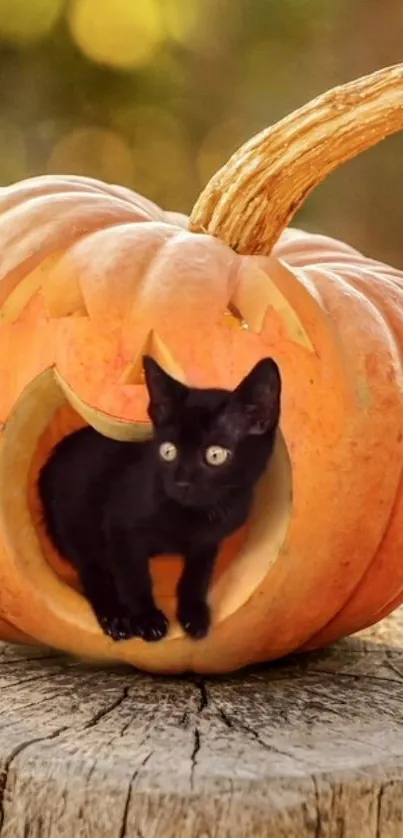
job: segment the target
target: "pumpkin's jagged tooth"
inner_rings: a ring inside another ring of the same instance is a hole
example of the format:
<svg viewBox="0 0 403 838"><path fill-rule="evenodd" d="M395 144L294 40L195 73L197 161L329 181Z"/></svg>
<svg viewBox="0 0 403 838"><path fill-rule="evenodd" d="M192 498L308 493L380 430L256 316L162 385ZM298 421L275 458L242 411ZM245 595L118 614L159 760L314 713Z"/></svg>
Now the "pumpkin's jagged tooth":
<svg viewBox="0 0 403 838"><path fill-rule="evenodd" d="M45 272L40 287L44 297L47 310L50 318L55 319L59 319L70 316L76 316L89 317L89 313L85 301L77 273L72 270L68 270L66 265L62 263L55 269Z"/></svg>
<svg viewBox="0 0 403 838"><path fill-rule="evenodd" d="M17 321L24 310L30 303L34 297L41 293L43 277L50 260L46 260L47 266L43 262L33 270L20 279L14 288L8 295L0 307L0 321L4 323L12 323Z"/></svg>
<svg viewBox="0 0 403 838"><path fill-rule="evenodd" d="M68 275L65 269L56 274L58 263L61 257L61 253L55 253L44 259L32 270L22 278L4 301L0 309L0 321L5 322L16 322L32 298L39 293L43 294L46 310L49 318L59 318L71 315L89 316L77 277L72 273Z"/></svg>
<svg viewBox="0 0 403 838"><path fill-rule="evenodd" d="M33 317L40 329L49 322L49 318L44 299L40 289L28 297L21 307L20 311L13 315L10 310L6 311L3 317L3 309L0 307L0 326L12 327L22 321Z"/></svg>
<svg viewBox="0 0 403 838"><path fill-rule="evenodd" d="M134 422L123 420L94 407L83 400L72 388L56 368L54 368L54 376L66 400L78 415L87 423L100 433L107 437L120 441L133 441L146 438L151 435L151 425L146 422Z"/></svg>
<svg viewBox="0 0 403 838"><path fill-rule="evenodd" d="M250 330L258 334L262 332L266 315L269 308L273 309L276 313L280 315L289 336L294 342L311 351L314 349L311 341L305 329L293 308L266 271L258 265L254 265L249 262L241 269L239 281L228 307L238 313Z"/></svg>
<svg viewBox="0 0 403 838"><path fill-rule="evenodd" d="M139 355L132 361L127 364L119 377L118 382L123 385L139 385L144 384L144 373L142 365L142 355Z"/></svg>
<svg viewBox="0 0 403 838"><path fill-rule="evenodd" d="M143 344L141 351L135 357L125 368L119 379L120 384L135 385L144 384L143 359L144 355L149 355L162 366L165 371L170 375L183 383L185 382L185 375L181 367L175 360L165 343L155 331L151 330Z"/></svg>

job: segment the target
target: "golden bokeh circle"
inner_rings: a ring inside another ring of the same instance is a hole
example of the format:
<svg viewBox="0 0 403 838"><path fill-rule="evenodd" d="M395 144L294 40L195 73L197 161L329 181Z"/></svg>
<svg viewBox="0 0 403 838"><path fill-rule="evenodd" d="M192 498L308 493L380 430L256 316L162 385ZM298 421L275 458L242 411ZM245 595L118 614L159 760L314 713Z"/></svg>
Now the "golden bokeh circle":
<svg viewBox="0 0 403 838"><path fill-rule="evenodd" d="M47 168L49 173L59 172L65 174L82 174L109 181L132 185L134 174L134 159L131 148L122 136L116 132L92 126L80 126L70 133L63 136L54 147L48 161Z"/></svg>
<svg viewBox="0 0 403 838"><path fill-rule="evenodd" d="M122 69L136 68L145 64L151 59L156 49L165 38L165 30L159 4L154 0L73 0L68 13L68 18L72 36L78 46L88 57L94 61Z"/></svg>

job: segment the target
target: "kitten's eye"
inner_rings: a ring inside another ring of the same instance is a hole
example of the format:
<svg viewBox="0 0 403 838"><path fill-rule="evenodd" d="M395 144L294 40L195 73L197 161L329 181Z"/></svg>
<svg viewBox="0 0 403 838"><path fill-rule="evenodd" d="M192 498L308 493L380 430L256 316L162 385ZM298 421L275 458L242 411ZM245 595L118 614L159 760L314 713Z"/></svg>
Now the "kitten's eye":
<svg viewBox="0 0 403 838"><path fill-rule="evenodd" d="M159 453L162 459L167 462L171 462L175 460L178 452L176 447L173 443L169 442L165 442L160 445L159 449Z"/></svg>
<svg viewBox="0 0 403 838"><path fill-rule="evenodd" d="M228 459L231 452L227 449L223 447L216 445L208 447L205 453L205 458L207 463L212 466L220 466L224 464Z"/></svg>

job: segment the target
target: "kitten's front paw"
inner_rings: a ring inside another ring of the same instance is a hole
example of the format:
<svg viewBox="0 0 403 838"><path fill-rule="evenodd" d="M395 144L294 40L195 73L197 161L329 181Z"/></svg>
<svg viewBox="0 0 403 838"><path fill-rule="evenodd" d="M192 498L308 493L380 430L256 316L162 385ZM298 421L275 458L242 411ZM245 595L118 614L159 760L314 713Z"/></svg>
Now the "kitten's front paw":
<svg viewBox="0 0 403 838"><path fill-rule="evenodd" d="M208 604L202 601L196 601L186 600L179 604L177 617L179 622L186 633L191 637L195 639L200 639L206 636L210 627L210 610Z"/></svg>
<svg viewBox="0 0 403 838"><path fill-rule="evenodd" d="M129 617L117 616L112 617L108 615L108 616L99 616L99 622L105 634L110 637L115 641L120 641L132 638L136 633L136 632Z"/></svg>
<svg viewBox="0 0 403 838"><path fill-rule="evenodd" d="M166 636L168 629L168 621L163 612L155 608L137 615L131 616L135 634L148 642L154 642L159 640Z"/></svg>

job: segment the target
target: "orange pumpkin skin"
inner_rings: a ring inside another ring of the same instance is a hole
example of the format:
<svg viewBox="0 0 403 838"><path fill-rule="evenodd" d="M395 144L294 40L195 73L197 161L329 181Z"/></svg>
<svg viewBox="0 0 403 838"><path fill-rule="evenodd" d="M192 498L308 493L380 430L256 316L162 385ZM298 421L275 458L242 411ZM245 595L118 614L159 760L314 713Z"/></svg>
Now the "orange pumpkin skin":
<svg viewBox="0 0 403 838"><path fill-rule="evenodd" d="M313 648L370 624L403 600L403 567L400 561L403 544L402 452L403 380L400 352L403 341L403 277L395 270L366 258L340 242L291 230L285 232L271 257L240 256L211 236L189 233L183 216L166 213L128 190L83 178L43 177L3 189L0 198L0 246L3 257L0 296L0 419L6 431L27 387L45 370L54 366L76 395L95 409L127 421L146 423L146 395L141 376L141 357L146 349L195 386L234 386L260 356L273 355L281 367L284 385L282 430L291 462L293 506L277 551L255 527L253 537L241 532L230 544L212 593L214 628L205 640L195 643L176 630L168 639L152 645L137 639L116 645L102 635L84 599L50 570L46 581L35 576L20 532L13 543L9 524L15 498L11 492L0 513L0 614L15 630L15 640L21 635L85 656L124 660L150 670L224 672L303 648ZM49 444L83 421L65 406L44 434L32 475ZM157 585L171 589L179 564L167 562L156 567ZM74 574L48 552L59 575L74 584ZM23 458L28 416L14 457ZM11 478L14 466L10 456L0 475Z"/></svg>

